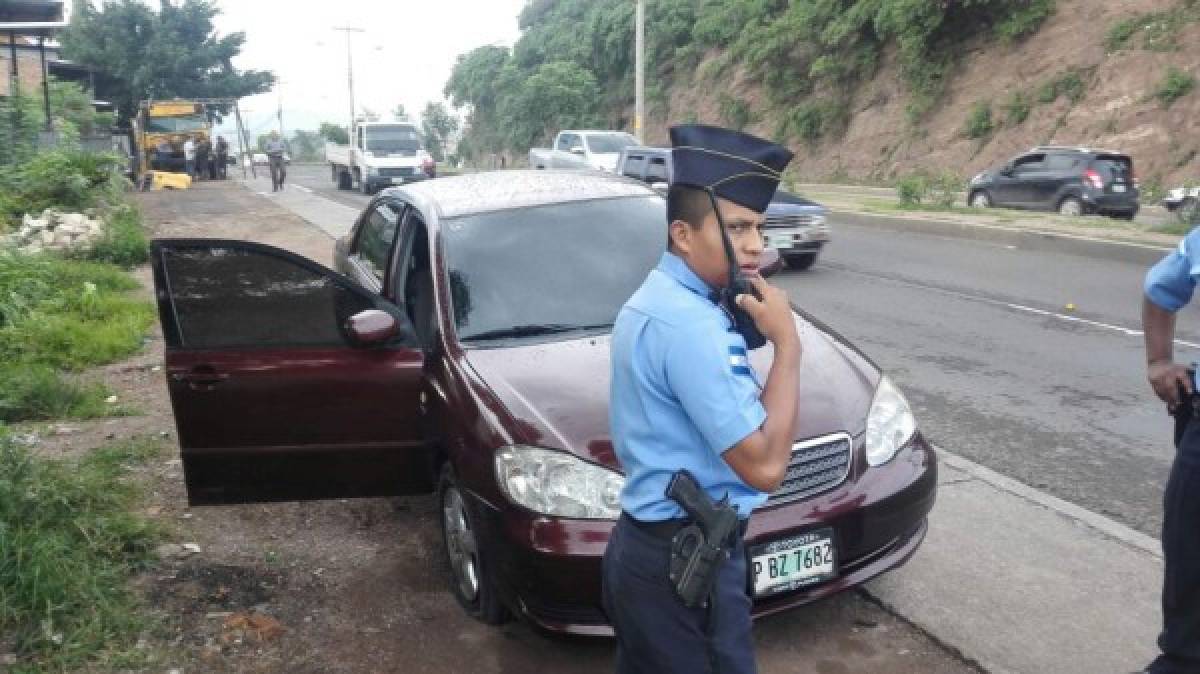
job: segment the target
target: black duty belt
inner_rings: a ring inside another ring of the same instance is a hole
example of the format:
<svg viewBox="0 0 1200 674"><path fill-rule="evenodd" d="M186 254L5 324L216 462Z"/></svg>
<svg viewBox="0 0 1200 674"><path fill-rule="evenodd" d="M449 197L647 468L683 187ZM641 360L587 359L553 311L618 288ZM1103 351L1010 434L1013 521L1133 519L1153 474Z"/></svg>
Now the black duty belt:
<svg viewBox="0 0 1200 674"><path fill-rule="evenodd" d="M622 511L621 518L626 520L636 528L645 533L657 539L670 542L678 531L691 523L691 519L685 518L671 519L660 521L641 521ZM744 537L748 526L748 519L740 519L738 529L738 537Z"/></svg>

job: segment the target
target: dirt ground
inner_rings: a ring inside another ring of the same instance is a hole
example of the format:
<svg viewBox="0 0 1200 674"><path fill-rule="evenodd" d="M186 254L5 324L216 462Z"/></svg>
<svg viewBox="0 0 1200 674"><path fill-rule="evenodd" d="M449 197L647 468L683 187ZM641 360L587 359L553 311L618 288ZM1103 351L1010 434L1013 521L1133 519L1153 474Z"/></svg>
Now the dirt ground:
<svg viewBox="0 0 1200 674"><path fill-rule="evenodd" d="M370 672L443 673L612 672L611 640L552 638L516 621L496 629L467 618L449 592L435 504L431 497L350 500L225 507L188 508L163 370L163 344L157 332L148 339L144 353L131 360L95 371L138 416L38 426L40 452L59 455L78 452L112 440L151 434L162 436L170 449L140 473L149 495L145 513L164 522L172 532L159 566L135 582L166 627L158 646L171 654L164 666L184 672L261 672L265 673ZM857 594L847 593L822 603L761 621L755 630L761 671L830 674L858 672L975 672L911 627ZM279 245L328 264L333 243L324 233L233 182L218 184L202 183L189 191L138 194L153 236L249 239ZM137 271L151 296L149 269Z"/></svg>

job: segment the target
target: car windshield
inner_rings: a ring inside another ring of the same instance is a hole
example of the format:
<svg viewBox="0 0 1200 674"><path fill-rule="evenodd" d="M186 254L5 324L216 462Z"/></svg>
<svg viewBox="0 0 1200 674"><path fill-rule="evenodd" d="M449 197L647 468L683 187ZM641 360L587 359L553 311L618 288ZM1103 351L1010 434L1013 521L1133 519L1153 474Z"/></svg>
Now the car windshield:
<svg viewBox="0 0 1200 674"><path fill-rule="evenodd" d="M491 346L503 339L565 339L583 332L608 332L621 306L636 290L662 254L666 241L665 202L658 196L641 196L568 203L468 216L445 222L442 236L450 283L454 316L460 340L475 346Z"/></svg>
<svg viewBox="0 0 1200 674"><path fill-rule="evenodd" d="M413 153L420 149L420 139L415 129L410 126L398 126L394 127L371 127L366 129L366 144L369 151L382 153L401 152Z"/></svg>
<svg viewBox="0 0 1200 674"><path fill-rule="evenodd" d="M587 142L590 149L593 153L618 153L623 148L637 144L637 139L632 135L625 133L613 133L609 134L590 134L586 136Z"/></svg>
<svg viewBox="0 0 1200 674"><path fill-rule="evenodd" d="M192 115L190 116L168 117L150 117L147 123L147 132L168 133L187 132L206 129L207 121L203 115Z"/></svg>

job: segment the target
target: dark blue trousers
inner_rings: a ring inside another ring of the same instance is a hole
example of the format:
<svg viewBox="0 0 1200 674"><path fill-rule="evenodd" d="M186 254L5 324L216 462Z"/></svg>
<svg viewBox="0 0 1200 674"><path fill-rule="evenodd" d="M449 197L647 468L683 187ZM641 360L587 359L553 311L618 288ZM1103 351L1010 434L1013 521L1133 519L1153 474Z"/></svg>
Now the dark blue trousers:
<svg viewBox="0 0 1200 674"><path fill-rule="evenodd" d="M1200 417L1194 412L1180 440L1165 491L1162 538L1165 566L1163 597L1164 628L1157 642L1162 653L1148 669L1154 674L1200 674Z"/></svg>
<svg viewBox="0 0 1200 674"><path fill-rule="evenodd" d="M618 674L751 674L756 671L750 617L751 601L748 595L744 545L740 539L721 569L712 607L689 609L676 597L668 579L670 543L636 527L626 516L621 516L607 545L603 563L603 604L616 632Z"/></svg>

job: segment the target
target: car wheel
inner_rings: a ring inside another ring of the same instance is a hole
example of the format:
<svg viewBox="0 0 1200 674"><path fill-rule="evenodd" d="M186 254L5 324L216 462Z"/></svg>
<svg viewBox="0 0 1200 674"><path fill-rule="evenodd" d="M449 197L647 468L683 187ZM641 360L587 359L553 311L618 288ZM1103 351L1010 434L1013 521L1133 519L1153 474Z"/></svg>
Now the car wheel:
<svg viewBox="0 0 1200 674"><path fill-rule="evenodd" d="M992 206L992 203L989 195L984 191L977 191L971 195L969 205L974 208L988 208Z"/></svg>
<svg viewBox="0 0 1200 674"><path fill-rule="evenodd" d="M469 505L458 484L452 467L448 461L442 468L438 491L442 514L442 534L444 547L449 564L452 590L457 600L469 614L484 623L493 625L505 622L508 617L508 612L500 600L490 576L489 557L488 551L481 543L478 520L471 512Z"/></svg>
<svg viewBox="0 0 1200 674"><path fill-rule="evenodd" d="M1187 197L1180 204L1175 212L1177 219L1184 224L1190 224L1195 223L1200 215L1200 205L1195 198Z"/></svg>
<svg viewBox="0 0 1200 674"><path fill-rule="evenodd" d="M1084 215L1083 203L1078 199L1074 197L1067 197L1060 202L1058 210L1059 214L1074 217Z"/></svg>
<svg viewBox="0 0 1200 674"><path fill-rule="evenodd" d="M811 268L816 262L818 255L817 253L802 253L798 254L789 254L783 256L786 264L790 269L801 271Z"/></svg>

